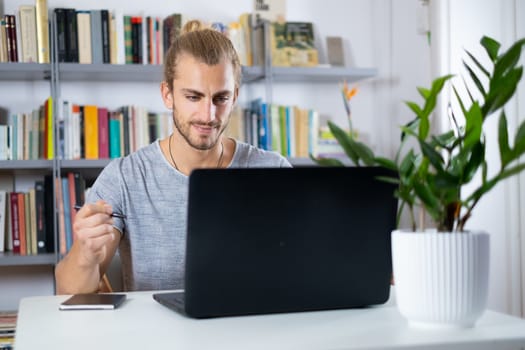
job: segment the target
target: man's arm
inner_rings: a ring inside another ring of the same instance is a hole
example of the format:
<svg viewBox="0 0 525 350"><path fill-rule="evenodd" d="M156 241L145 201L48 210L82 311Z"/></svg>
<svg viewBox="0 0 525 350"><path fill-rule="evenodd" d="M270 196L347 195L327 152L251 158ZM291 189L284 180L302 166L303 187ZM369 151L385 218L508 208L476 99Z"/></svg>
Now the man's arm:
<svg viewBox="0 0 525 350"><path fill-rule="evenodd" d="M55 274L57 294L91 293L98 290L99 283L114 255L120 241L120 232L112 226L113 220L110 215L112 211L111 207L102 200L94 204L88 204L81 208L75 217L73 229L75 239L70 251L56 267Z"/></svg>

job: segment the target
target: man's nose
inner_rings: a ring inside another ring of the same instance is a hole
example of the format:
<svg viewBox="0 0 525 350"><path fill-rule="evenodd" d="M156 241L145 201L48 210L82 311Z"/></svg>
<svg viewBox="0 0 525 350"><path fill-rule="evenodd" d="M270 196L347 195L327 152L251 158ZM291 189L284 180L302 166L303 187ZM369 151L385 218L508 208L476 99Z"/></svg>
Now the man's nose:
<svg viewBox="0 0 525 350"><path fill-rule="evenodd" d="M211 100L209 101L205 100L203 103L202 110L202 114L206 121L210 122L216 119L216 107Z"/></svg>

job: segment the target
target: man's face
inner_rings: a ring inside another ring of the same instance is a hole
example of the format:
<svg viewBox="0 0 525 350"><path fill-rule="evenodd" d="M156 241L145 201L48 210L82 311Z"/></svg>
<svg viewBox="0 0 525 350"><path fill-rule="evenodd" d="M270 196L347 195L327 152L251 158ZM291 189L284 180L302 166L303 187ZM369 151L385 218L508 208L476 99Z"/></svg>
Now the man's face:
<svg viewBox="0 0 525 350"><path fill-rule="evenodd" d="M182 55L177 65L176 78L173 82L173 91L169 91L167 84L163 83L161 87L163 100L167 108L173 109L173 116L175 127L191 147L201 150L211 149L218 141L220 136L228 124L231 112L237 97L237 93L232 65L225 60L215 66L210 66L196 60L191 55Z"/></svg>

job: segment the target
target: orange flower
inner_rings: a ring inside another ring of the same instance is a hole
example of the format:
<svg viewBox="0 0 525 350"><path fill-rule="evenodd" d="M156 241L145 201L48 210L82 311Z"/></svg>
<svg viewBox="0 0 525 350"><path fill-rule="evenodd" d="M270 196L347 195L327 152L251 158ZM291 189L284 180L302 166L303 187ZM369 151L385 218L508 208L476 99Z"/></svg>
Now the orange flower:
<svg viewBox="0 0 525 350"><path fill-rule="evenodd" d="M354 87L351 89L350 90L346 81L344 82L343 91L344 95L347 100L351 100L357 93L358 91L357 87Z"/></svg>

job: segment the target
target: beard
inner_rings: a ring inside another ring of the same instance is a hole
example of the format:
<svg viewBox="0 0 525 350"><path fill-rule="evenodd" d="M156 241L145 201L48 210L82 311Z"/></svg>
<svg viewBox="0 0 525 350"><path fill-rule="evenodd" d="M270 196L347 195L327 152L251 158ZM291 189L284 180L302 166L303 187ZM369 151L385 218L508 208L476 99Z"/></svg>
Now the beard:
<svg viewBox="0 0 525 350"><path fill-rule="evenodd" d="M195 149L202 151L209 150L215 147L219 141L227 126L229 122L229 117L224 125L220 122L201 123L191 122L183 122L179 116L179 115L174 105L173 104L172 113L172 117L174 124L175 128L178 132L184 139L189 146ZM208 137L200 137L191 135L191 128L192 124L213 128L218 130L217 134L213 134Z"/></svg>

